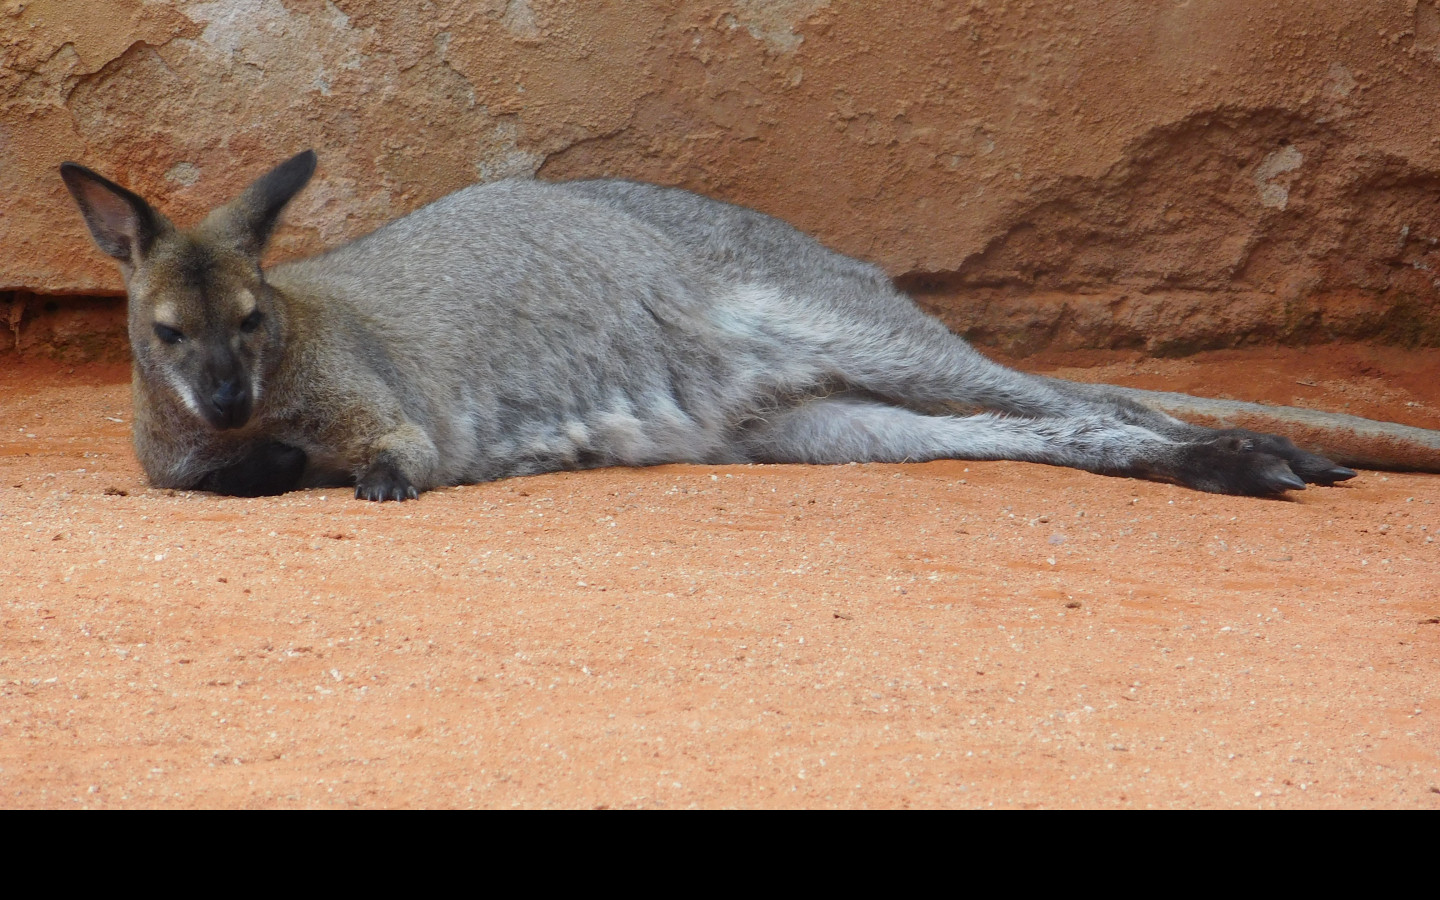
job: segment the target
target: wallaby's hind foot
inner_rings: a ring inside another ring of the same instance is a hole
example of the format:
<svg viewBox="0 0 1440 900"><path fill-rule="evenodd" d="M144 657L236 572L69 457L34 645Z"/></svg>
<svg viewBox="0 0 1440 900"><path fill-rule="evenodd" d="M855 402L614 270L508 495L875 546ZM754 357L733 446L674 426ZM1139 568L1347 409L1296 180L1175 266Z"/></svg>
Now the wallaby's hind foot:
<svg viewBox="0 0 1440 900"><path fill-rule="evenodd" d="M1225 429L1218 432L1217 438L1243 441L1251 451L1277 457L1284 461L1292 472L1306 483L1328 486L1356 477L1357 471L1339 465L1326 457L1303 450L1288 438L1282 436L1239 429Z"/></svg>
<svg viewBox="0 0 1440 900"><path fill-rule="evenodd" d="M1226 435L1211 440L1180 445L1179 464L1176 470L1168 474L1181 484L1191 488L1213 493L1250 496L1269 496L1292 490L1305 490L1306 482L1292 470L1286 459L1259 449L1249 439L1236 435Z"/></svg>
<svg viewBox="0 0 1440 900"><path fill-rule="evenodd" d="M1082 389L1113 393L1191 423L1230 431L1241 425L1243 433L1273 439L1272 432L1284 432L1317 456L1336 470L1332 478L1321 466L1303 464L1294 471L1309 480L1309 474L1315 474L1314 483L1325 484L1354 477L1353 467L1406 471L1440 472L1440 431L1302 408L1270 406L1255 403L1199 397L1177 393L1085 384Z"/></svg>

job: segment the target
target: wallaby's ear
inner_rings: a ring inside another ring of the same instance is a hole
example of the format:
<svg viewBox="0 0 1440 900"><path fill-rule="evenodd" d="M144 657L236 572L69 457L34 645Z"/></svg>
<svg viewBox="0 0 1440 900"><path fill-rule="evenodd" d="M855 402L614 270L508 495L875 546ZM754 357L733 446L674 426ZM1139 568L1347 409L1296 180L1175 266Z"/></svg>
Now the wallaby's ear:
<svg viewBox="0 0 1440 900"><path fill-rule="evenodd" d="M66 162L60 166L61 175L78 206L95 241L102 251L125 263L136 264L147 254L155 239L167 225L166 220L141 197L76 163Z"/></svg>
<svg viewBox="0 0 1440 900"><path fill-rule="evenodd" d="M213 213L207 223L217 225L233 240L241 251L258 258L263 251L285 205L308 183L316 168L317 158L314 150L307 150L279 165L253 183L235 200Z"/></svg>

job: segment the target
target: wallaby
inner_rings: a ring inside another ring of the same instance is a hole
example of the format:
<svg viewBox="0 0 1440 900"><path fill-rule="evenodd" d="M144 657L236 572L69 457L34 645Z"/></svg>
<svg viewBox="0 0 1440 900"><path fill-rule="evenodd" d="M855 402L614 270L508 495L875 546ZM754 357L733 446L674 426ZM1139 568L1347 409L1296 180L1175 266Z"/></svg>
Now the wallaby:
<svg viewBox="0 0 1440 900"><path fill-rule="evenodd" d="M136 453L154 485L257 497L317 485L353 484L359 499L404 501L432 488L566 469L659 464L905 462L942 458L1032 461L1109 474L1165 479L1205 491L1262 496L1350 479L1356 471L1274 435L1193 425L1142 404L1151 399L1176 412L1283 422L1320 414L1242 404L1205 407L1209 401L1062 381L1013 371L987 359L918 308L878 267L841 255L772 217L677 189L619 180L556 182L510 180L465 188L329 253L261 271L260 256L283 208L315 172L316 156L306 151L278 166L189 231L177 228L138 195L72 162L60 171L100 249L119 261L128 291ZM1319 452L1339 446L1341 460L1434 469L1440 461L1440 432L1321 415L1306 433ZM1344 437L1378 427L1380 436L1351 453Z"/></svg>

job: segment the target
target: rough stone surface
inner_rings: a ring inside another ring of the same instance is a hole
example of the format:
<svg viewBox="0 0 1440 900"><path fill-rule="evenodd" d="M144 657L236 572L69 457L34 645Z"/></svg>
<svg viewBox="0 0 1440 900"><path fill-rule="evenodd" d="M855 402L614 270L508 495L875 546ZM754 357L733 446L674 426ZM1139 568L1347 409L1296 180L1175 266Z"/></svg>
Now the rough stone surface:
<svg viewBox="0 0 1440 900"><path fill-rule="evenodd" d="M590 3L559 0L444 0L406 5L364 0L0 0L0 291L114 295L121 288L113 266L92 249L54 171L63 159L83 161L153 198L182 221L198 215L286 154L314 146L323 166L277 240L276 257L312 251L360 234L466 183L515 175L634 177L688 187L782 216L842 250L878 261L972 339L1020 352L1040 347L1133 347L1164 354L1239 343L1364 338L1421 346L1436 344L1436 244L1440 231L1440 139L1432 120L1440 86L1440 11L1432 0L1339 3L1302 0L975 2L890 5L807 0ZM28 300L0 293L0 316L22 319Z"/></svg>

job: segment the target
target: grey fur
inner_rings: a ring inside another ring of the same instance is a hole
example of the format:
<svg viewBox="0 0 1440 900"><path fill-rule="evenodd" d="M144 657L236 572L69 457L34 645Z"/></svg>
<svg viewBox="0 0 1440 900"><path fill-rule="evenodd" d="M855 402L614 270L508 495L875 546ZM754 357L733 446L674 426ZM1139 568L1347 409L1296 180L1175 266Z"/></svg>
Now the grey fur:
<svg viewBox="0 0 1440 900"><path fill-rule="evenodd" d="M940 458L1029 460L1105 473L1170 479L1205 490L1262 495L1346 479L1355 473L1268 435L1193 426L1136 402L1120 390L1016 373L982 357L896 290L881 269L835 253L775 218L678 190L622 181L551 183L517 180L465 188L330 253L259 272L258 255L280 209L309 175L303 154L271 173L192 232L180 232L146 206L129 220L92 198L116 186L72 164L65 176L102 248L125 244L129 231L157 230L144 253L123 262L131 297L137 453L153 484L236 493L270 493L296 486L349 483L366 499L405 499L431 488L565 469L667 463L910 461ZM184 338L167 344L166 327Z"/></svg>

